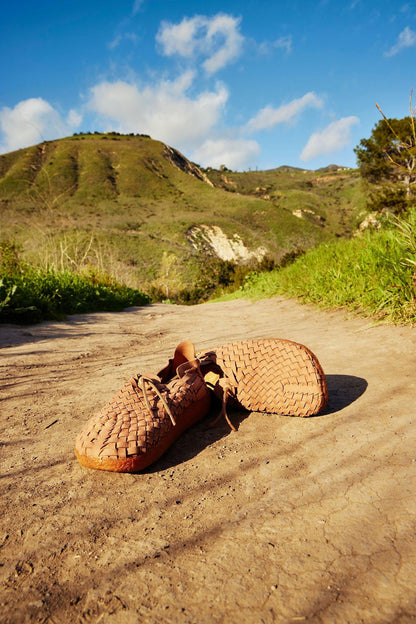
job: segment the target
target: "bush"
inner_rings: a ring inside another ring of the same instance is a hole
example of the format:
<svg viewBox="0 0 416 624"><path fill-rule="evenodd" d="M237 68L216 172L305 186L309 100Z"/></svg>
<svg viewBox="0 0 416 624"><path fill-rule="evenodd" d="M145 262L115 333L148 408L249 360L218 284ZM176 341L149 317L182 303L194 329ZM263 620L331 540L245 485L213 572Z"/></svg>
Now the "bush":
<svg viewBox="0 0 416 624"><path fill-rule="evenodd" d="M401 219L401 230L398 226L377 232L366 232L361 236L349 240L323 244L295 260L293 264L267 274L250 274L239 294L249 298L266 298L280 294L298 298L303 301L327 308L343 307L380 320L384 319L396 323L416 323L416 306L414 276L416 261L416 247L415 238L416 216L412 212L405 221Z"/></svg>
<svg viewBox="0 0 416 624"><path fill-rule="evenodd" d="M275 267L274 260L270 256L243 266L234 262L213 257L208 257L203 260L202 268L199 277L190 285L183 286L172 279L167 293L166 285L161 284L163 280L159 279L149 286L148 293L153 301L158 301L189 305L203 303L214 297L227 293L233 292L244 284L248 274L254 271L272 271Z"/></svg>
<svg viewBox="0 0 416 624"><path fill-rule="evenodd" d="M47 319L62 319L68 314L102 311L118 311L130 306L140 306L150 303L150 298L142 292L119 283L111 278L92 271L81 273L66 271L45 270L31 267L19 261L16 247L11 242L0 243L0 322L23 323L32 323Z"/></svg>

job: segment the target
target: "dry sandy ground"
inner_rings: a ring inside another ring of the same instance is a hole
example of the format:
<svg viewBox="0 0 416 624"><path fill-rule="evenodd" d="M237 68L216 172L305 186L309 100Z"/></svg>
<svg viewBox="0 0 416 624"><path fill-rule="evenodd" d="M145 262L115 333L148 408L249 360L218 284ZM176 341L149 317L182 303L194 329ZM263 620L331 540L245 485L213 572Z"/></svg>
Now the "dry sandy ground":
<svg viewBox="0 0 416 624"><path fill-rule="evenodd" d="M105 313L70 317L67 322L26 327L4 326L0 328L2 388L1 416L0 623L144 623L216 624L316 622L329 623L407 623L416 621L416 495L415 329L370 325L363 319L346 319L341 312L319 312L291 301L275 299L253 303L242 301L185 307L158 304L117 314ZM256 337L282 337L306 344L317 355L328 377L329 403L322 416L306 419L260 414L232 414L240 429L234 434L224 425L212 429L204 421L185 433L162 459L144 473L132 475L88 470L78 464L73 454L74 437L85 420L108 400L133 373L159 371L181 339L190 338L200 350L231 340Z"/></svg>

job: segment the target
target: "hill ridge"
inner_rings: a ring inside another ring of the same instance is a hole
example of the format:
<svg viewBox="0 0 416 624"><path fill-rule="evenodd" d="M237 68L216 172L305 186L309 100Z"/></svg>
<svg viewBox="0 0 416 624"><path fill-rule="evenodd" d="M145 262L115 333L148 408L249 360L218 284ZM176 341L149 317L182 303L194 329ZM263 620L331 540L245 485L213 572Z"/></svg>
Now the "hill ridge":
<svg viewBox="0 0 416 624"><path fill-rule="evenodd" d="M48 141L4 155L0 155L0 197L15 195L35 189L47 187L50 191L58 194L65 193L67 197L76 195L82 186L81 198L85 199L90 193L94 198L94 186L100 186L99 196L116 196L124 193L136 195L138 190L122 184L118 187L118 168L122 165L113 157L117 154L109 145L97 142L101 140L122 142L127 149L137 150L137 157L141 151L142 161L134 164L145 166L155 175L160 177L163 173L155 158L144 158L143 141L151 142L160 147L160 154L172 165L181 171L211 186L214 186L205 173L175 148L141 135L116 135L103 133L96 135L78 135L52 141ZM90 142L95 147L94 151L89 150L87 158L83 160L82 155L85 151L77 144L81 141Z"/></svg>
<svg viewBox="0 0 416 624"><path fill-rule="evenodd" d="M0 239L13 241L21 247L23 258L36 265L75 269L89 267L109 273L130 286L172 293L195 288L204 298L218 282L233 279L232 265L246 265L245 271L261 262L271 266L336 236L349 236L353 231L361 197L358 174L345 172L318 173L284 167L267 171L234 172L203 169L172 147L143 135L120 135L113 133L74 136L47 142L0 156L0 207L3 226Z"/></svg>

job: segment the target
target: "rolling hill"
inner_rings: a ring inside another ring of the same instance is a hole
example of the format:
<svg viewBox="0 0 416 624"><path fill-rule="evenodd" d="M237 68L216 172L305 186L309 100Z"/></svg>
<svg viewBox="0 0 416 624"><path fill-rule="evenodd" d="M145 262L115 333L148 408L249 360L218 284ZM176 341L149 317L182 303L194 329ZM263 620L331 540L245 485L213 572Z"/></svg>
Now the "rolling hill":
<svg viewBox="0 0 416 624"><path fill-rule="evenodd" d="M218 282L225 284L237 266L269 266L335 237L351 235L364 205L358 172L330 168L316 172L284 167L266 171L233 172L226 170L201 169L173 148L144 135L99 134L95 133L48 142L0 156L0 185L1 239L15 242L20 247L22 258L35 265L77 270L88 267L110 274L130 286L169 297L182 290L199 289L200 298Z"/></svg>

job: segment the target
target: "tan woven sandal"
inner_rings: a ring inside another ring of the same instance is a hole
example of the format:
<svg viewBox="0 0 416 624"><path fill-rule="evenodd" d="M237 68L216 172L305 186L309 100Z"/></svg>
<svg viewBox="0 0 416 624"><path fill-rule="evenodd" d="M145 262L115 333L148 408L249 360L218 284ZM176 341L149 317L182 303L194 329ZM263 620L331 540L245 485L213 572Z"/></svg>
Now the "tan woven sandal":
<svg viewBox="0 0 416 624"><path fill-rule="evenodd" d="M328 396L326 378L317 358L308 348L303 345L285 339L262 339L229 343L207 353L198 353L201 369L208 384L212 383L212 389L223 401L223 408L220 416L225 416L230 425L234 429L226 414L226 403L241 409L292 416L308 417L319 413L326 404ZM210 378L207 374L208 370L215 376Z"/></svg>
<svg viewBox="0 0 416 624"><path fill-rule="evenodd" d="M87 422L76 438L75 453L79 462L85 467L118 472L136 472L144 469L158 459L184 431L207 414L210 407L210 393L202 376L192 343L185 341L177 347L174 357L158 376L137 375L130 379L107 405Z"/></svg>

